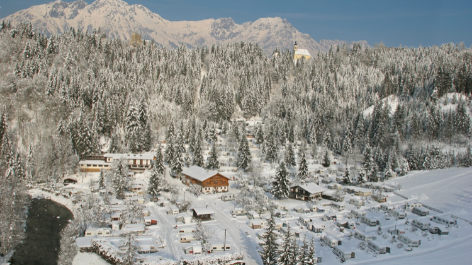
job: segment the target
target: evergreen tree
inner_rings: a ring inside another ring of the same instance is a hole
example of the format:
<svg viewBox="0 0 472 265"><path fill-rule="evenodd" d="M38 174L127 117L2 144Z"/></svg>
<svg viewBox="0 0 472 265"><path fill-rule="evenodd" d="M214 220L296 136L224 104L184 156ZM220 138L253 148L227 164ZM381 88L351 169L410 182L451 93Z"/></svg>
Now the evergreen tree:
<svg viewBox="0 0 472 265"><path fill-rule="evenodd" d="M350 170L348 164L346 164L346 170L343 180L344 184L349 185L351 184Z"/></svg>
<svg viewBox="0 0 472 265"><path fill-rule="evenodd" d="M99 179L99 189L105 189L105 180L103 170L100 170Z"/></svg>
<svg viewBox="0 0 472 265"><path fill-rule="evenodd" d="M293 236L290 230L290 225L288 225L287 230L284 236L284 240L280 250L279 258L278 260L278 264L283 265L291 265L292 263L292 253L290 253L292 245L292 238Z"/></svg>
<svg viewBox="0 0 472 265"><path fill-rule="evenodd" d="M323 158L322 166L325 167L329 167L331 165L331 161L330 156L328 150L327 151L326 149L325 154Z"/></svg>
<svg viewBox="0 0 472 265"><path fill-rule="evenodd" d="M289 142L286 147L284 159L285 162L288 167L294 167L296 166L295 155L293 148L293 147Z"/></svg>
<svg viewBox="0 0 472 265"><path fill-rule="evenodd" d="M218 169L219 167L219 163L216 148L216 144L215 142L212 146L209 157L207 167L205 168L210 169Z"/></svg>
<svg viewBox="0 0 472 265"><path fill-rule="evenodd" d="M124 199L124 192L128 190L129 186L129 182L128 171L127 161L126 161L122 159L114 159L112 167L112 173L113 187L115 190L115 194L117 199Z"/></svg>
<svg viewBox="0 0 472 265"><path fill-rule="evenodd" d="M198 167L203 167L204 165L203 153L202 148L202 132L203 131L199 130L195 138L195 147L193 155L193 165L200 166Z"/></svg>
<svg viewBox="0 0 472 265"><path fill-rule="evenodd" d="M260 145L264 143L264 133L261 125L260 125L257 127L257 131L255 136L256 144Z"/></svg>
<svg viewBox="0 0 472 265"><path fill-rule="evenodd" d="M299 151L300 159L299 166L297 176L298 179L304 181L302 180L306 180L309 176L308 172L308 168L307 164L306 157L305 153L301 150Z"/></svg>
<svg viewBox="0 0 472 265"><path fill-rule="evenodd" d="M156 168L156 170L159 174L163 175L165 172L165 168L163 162L164 162L163 160L162 149L161 145L159 145L156 152L156 156L154 162L153 168Z"/></svg>
<svg viewBox="0 0 472 265"><path fill-rule="evenodd" d="M241 137L239 148L238 157L238 168L239 168L245 171L249 168L251 160L251 153L249 147L248 142L246 137Z"/></svg>
<svg viewBox="0 0 472 265"><path fill-rule="evenodd" d="M276 223L273 215L271 212L271 217L268 222L266 232L262 236L262 241L265 243L261 245L263 250L259 251L264 265L277 265L279 250L278 251L279 246L277 242Z"/></svg>
<svg viewBox="0 0 472 265"><path fill-rule="evenodd" d="M282 161L279 166L276 173L275 179L273 183L272 190L273 195L277 198L282 199L282 198L286 198L289 196L290 188L290 183L288 179L288 172L285 166L285 163Z"/></svg>
<svg viewBox="0 0 472 265"><path fill-rule="evenodd" d="M161 188L160 186L161 182L160 175L161 177L161 173L159 173L159 169L155 166L154 166L151 172L151 175L149 179L148 188L148 194L152 195L153 198L157 195Z"/></svg>

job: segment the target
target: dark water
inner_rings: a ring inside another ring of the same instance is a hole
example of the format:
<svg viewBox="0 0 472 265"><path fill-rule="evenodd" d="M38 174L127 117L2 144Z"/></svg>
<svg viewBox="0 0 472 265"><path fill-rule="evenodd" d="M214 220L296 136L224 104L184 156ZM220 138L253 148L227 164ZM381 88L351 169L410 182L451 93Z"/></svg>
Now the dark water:
<svg viewBox="0 0 472 265"><path fill-rule="evenodd" d="M68 224L68 220L73 219L73 215L66 207L62 205L47 199L32 199L29 208L29 212L27 221L26 236L24 241L13 254L11 261L11 265L43 265L41 264L53 265L57 264L57 260L60 247L60 231Z"/></svg>

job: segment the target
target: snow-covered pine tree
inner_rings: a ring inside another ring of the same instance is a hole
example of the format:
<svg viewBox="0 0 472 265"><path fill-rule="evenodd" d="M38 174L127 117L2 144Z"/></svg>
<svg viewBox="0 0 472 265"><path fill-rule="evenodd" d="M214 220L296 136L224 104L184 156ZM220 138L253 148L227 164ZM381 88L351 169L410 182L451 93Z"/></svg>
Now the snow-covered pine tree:
<svg viewBox="0 0 472 265"><path fill-rule="evenodd" d="M208 160L207 167L205 168L209 169L214 170L212 169L217 169L219 168L219 164L216 147L216 143L215 142L212 146Z"/></svg>
<svg viewBox="0 0 472 265"><path fill-rule="evenodd" d="M295 153L292 144L288 143L286 146L284 157L285 164L289 167L294 167L296 166Z"/></svg>
<svg viewBox="0 0 472 265"><path fill-rule="evenodd" d="M154 166L151 171L151 174L149 179L148 188L148 194L149 194L154 198L158 193L161 188L160 185L161 180L160 179L160 174L157 167Z"/></svg>
<svg viewBox="0 0 472 265"><path fill-rule="evenodd" d="M122 159L116 159L113 161L112 170L112 177L113 187L115 190L115 194L118 200L119 199L124 199L124 192L128 190L129 188L128 166L128 162Z"/></svg>
<svg viewBox="0 0 472 265"><path fill-rule="evenodd" d="M202 167L204 166L204 161L202 147L202 132L200 129L195 137L195 143L193 155L193 159L192 164L197 166Z"/></svg>
<svg viewBox="0 0 472 265"><path fill-rule="evenodd" d="M120 264L127 265L132 265L136 264L137 260L137 257L138 245L136 241L136 234L133 232L128 232L122 234L124 241L122 248L124 248L124 252L122 258L122 263Z"/></svg>
<svg viewBox="0 0 472 265"><path fill-rule="evenodd" d="M247 170L250 164L251 160L251 153L249 147L248 141L246 137L241 137L240 144L239 143L238 162L238 168L239 168L245 171Z"/></svg>
<svg viewBox="0 0 472 265"><path fill-rule="evenodd" d="M153 168L156 168L156 171L160 174L164 174L165 172L165 168L163 162L164 162L163 159L162 149L161 145L159 145L156 151L156 156L154 162Z"/></svg>
<svg viewBox="0 0 472 265"><path fill-rule="evenodd" d="M309 177L306 156L304 151L300 150L299 153L300 160L299 162L299 166L297 175L297 179L303 181L307 179Z"/></svg>
<svg viewBox="0 0 472 265"><path fill-rule="evenodd" d="M279 246L277 242L278 236L277 238L275 218L271 212L271 217L268 222L267 226L266 231L262 236L262 241L265 243L261 245L263 250L259 251L264 265L278 265Z"/></svg>
<svg viewBox="0 0 472 265"><path fill-rule="evenodd" d="M349 166L350 165L346 164L346 169L345 174L343 179L343 183L347 185L350 185L351 183L351 179Z"/></svg>
<svg viewBox="0 0 472 265"><path fill-rule="evenodd" d="M331 160L328 150L326 150L324 155L323 158L322 166L325 167L329 167L331 164Z"/></svg>
<svg viewBox="0 0 472 265"><path fill-rule="evenodd" d="M98 183L99 185L99 189L105 189L105 179L103 170L100 170Z"/></svg>
<svg viewBox="0 0 472 265"><path fill-rule="evenodd" d="M376 170L377 166L374 160L371 147L367 144L364 152L364 156L363 167L366 175L366 179L371 182L377 181L378 179L377 175L376 174Z"/></svg>
<svg viewBox="0 0 472 265"><path fill-rule="evenodd" d="M275 178L273 182L272 191L273 195L277 198L281 199L286 198L289 196L290 188L290 183L288 177L288 172L285 166L285 163L282 161L279 166L277 170Z"/></svg>
<svg viewBox="0 0 472 265"><path fill-rule="evenodd" d="M293 235L292 234L290 229L290 225L288 225L287 230L284 235L283 242L283 243L280 249L280 253L278 259L278 264L283 265L291 265L292 263L292 256L290 252L292 247L291 244L293 243L292 240Z"/></svg>

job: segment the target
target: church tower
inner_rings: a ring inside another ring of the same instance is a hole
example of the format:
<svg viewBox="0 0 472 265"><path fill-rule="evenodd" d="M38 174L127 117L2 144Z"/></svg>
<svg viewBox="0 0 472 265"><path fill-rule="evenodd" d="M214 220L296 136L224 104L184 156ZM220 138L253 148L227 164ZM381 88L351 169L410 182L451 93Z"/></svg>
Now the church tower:
<svg viewBox="0 0 472 265"><path fill-rule="evenodd" d="M298 51L298 48L296 40L294 46L294 51Z"/></svg>

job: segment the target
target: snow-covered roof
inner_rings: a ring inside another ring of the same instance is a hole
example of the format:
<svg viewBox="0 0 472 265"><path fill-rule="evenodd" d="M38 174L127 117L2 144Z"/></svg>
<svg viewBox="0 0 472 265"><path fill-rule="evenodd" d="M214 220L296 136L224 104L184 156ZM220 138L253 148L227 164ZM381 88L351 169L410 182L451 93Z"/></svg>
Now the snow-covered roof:
<svg viewBox="0 0 472 265"><path fill-rule="evenodd" d="M110 153L102 155L105 157L117 159L123 158L124 159L146 159L150 160L154 159L154 153L150 152L146 152L148 153L136 154L112 154Z"/></svg>
<svg viewBox="0 0 472 265"><path fill-rule="evenodd" d="M311 56L311 55L308 51L307 49L297 49L297 51L295 51L295 55Z"/></svg>
<svg viewBox="0 0 472 265"><path fill-rule="evenodd" d="M92 247L92 246L91 242L94 237L77 237L76 240L76 244L78 248L87 248Z"/></svg>
<svg viewBox="0 0 472 265"><path fill-rule="evenodd" d="M111 165L111 164L106 162L102 160L81 160L83 161L79 161L79 165L87 164L100 165Z"/></svg>
<svg viewBox="0 0 472 265"><path fill-rule="evenodd" d="M193 166L189 168L182 171L182 174L186 175L190 177L200 181L204 181L216 175L217 174L219 174L224 177L228 179L230 179L229 178L220 173L216 171L207 170L198 166Z"/></svg>
<svg viewBox="0 0 472 265"><path fill-rule="evenodd" d="M302 184L293 186L290 188L298 186L299 188L303 189L309 193L311 194L320 193L326 190L326 189L321 187L314 183L305 183L307 184Z"/></svg>
<svg viewBox="0 0 472 265"><path fill-rule="evenodd" d="M212 210L207 208L193 208L193 211L198 215L203 215L214 214L216 213Z"/></svg>

